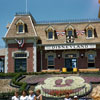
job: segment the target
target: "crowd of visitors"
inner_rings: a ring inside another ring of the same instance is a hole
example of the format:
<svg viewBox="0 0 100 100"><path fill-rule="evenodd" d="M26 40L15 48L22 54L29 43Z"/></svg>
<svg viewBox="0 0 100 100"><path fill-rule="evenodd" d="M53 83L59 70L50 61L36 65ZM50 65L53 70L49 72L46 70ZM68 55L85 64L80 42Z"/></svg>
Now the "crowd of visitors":
<svg viewBox="0 0 100 100"><path fill-rule="evenodd" d="M76 96L75 95L73 99L72 99L69 97L69 93L66 93L64 100L78 100L78 97Z"/></svg>
<svg viewBox="0 0 100 100"><path fill-rule="evenodd" d="M33 91L34 90L29 90L29 94L28 96L26 91L23 91L21 96L19 96L19 94L16 90L14 97L13 95L12 100L44 100L42 98L41 91L39 90L36 91L36 96Z"/></svg>
<svg viewBox="0 0 100 100"><path fill-rule="evenodd" d="M37 90L35 95L33 91L33 90L29 90L29 94L28 96L26 91L23 91L21 96L19 96L19 94L16 90L14 97L13 95L12 100L43 100L43 98L40 90ZM64 100L79 100L78 99L77 95L76 97L75 95L73 99L72 99L69 97L69 93L66 93Z"/></svg>

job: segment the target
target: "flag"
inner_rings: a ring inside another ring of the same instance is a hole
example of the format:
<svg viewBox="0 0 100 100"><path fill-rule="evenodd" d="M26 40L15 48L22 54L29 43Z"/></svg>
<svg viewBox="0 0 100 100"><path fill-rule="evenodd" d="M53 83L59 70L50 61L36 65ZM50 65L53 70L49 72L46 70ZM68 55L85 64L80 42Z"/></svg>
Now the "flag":
<svg viewBox="0 0 100 100"><path fill-rule="evenodd" d="M60 32L63 34L61 34L62 36L65 35L65 31Z"/></svg>
<svg viewBox="0 0 100 100"><path fill-rule="evenodd" d="M56 31L57 36L61 35L61 36L65 35L65 31Z"/></svg>
<svg viewBox="0 0 100 100"><path fill-rule="evenodd" d="M86 32L84 31L82 31L78 30L77 32L76 30L77 35L82 35Z"/></svg>
<svg viewBox="0 0 100 100"><path fill-rule="evenodd" d="M21 40L16 39L14 40L18 43L19 47L23 47L24 45L24 39L19 39Z"/></svg>

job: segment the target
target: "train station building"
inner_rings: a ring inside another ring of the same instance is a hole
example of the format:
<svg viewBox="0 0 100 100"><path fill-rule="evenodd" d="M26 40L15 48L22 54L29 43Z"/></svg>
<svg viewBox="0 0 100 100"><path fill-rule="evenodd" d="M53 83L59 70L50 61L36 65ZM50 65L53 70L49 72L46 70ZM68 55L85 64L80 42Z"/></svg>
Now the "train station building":
<svg viewBox="0 0 100 100"><path fill-rule="evenodd" d="M3 72L7 73L10 72L39 72L43 70L54 70L58 69L62 70L63 67L67 68L69 72L70 71L74 68L81 69L93 69L100 68L100 19L82 20L71 20L55 22L37 22L33 17L31 14L16 14L13 19L11 24L7 25L7 32L3 38L4 42L5 41L6 47L2 52L4 53L0 53L0 61L3 62Z"/></svg>

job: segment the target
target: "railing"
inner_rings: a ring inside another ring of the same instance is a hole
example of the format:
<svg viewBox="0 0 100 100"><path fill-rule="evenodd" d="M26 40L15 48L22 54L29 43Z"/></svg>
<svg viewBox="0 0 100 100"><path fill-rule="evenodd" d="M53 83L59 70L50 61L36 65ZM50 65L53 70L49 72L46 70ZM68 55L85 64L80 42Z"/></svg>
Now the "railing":
<svg viewBox="0 0 100 100"><path fill-rule="evenodd" d="M72 19L62 20L58 20L46 21L36 21L37 24L49 24L52 23L50 24L57 23L75 23L88 22L100 22L100 19L96 18L94 19Z"/></svg>
<svg viewBox="0 0 100 100"><path fill-rule="evenodd" d="M19 15L31 15L31 13L29 12L16 12L15 16L16 14L16 16Z"/></svg>

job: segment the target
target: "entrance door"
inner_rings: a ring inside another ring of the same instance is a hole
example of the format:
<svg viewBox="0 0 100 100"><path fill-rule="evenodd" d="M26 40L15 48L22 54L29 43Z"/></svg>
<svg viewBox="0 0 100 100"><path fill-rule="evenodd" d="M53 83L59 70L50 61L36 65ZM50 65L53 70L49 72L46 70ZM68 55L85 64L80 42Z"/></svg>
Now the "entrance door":
<svg viewBox="0 0 100 100"><path fill-rule="evenodd" d="M27 63L26 59L15 59L15 72L26 72L27 68Z"/></svg>
<svg viewBox="0 0 100 100"><path fill-rule="evenodd" d="M68 71L72 71L74 67L75 68L77 65L77 59L75 58L68 58L66 59L65 60L65 67L66 67Z"/></svg>

